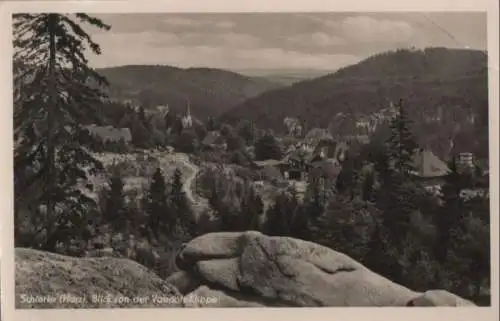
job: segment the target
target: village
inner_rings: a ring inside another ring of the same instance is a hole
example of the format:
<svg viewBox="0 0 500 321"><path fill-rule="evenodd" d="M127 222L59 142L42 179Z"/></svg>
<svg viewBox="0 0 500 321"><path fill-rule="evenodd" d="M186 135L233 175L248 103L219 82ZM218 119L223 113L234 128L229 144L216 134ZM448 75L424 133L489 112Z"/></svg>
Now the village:
<svg viewBox="0 0 500 321"><path fill-rule="evenodd" d="M281 158L277 159L272 158L256 160L254 146L246 146L245 151L251 160L246 166L261 178L254 181L257 188L262 188L266 182L283 187L295 188L299 194L304 194L309 178L334 181L341 171L343 162L346 158L352 146L359 147L370 143L370 136L374 133L378 126L382 126L390 120L396 112L392 102L388 108L382 109L370 117L366 117L357 121L356 126L359 130L359 134L340 136L331 134L329 129L313 128L304 134L302 124L294 117L284 117L283 124L287 130L287 135L275 138L283 151ZM449 172L447 162L434 154L430 149L418 147L413 156L414 176L430 193L438 194L445 177ZM482 178L478 182L486 182L471 190L463 190L464 197L470 197L487 192L487 178L490 173L486 170L482 170L476 161L473 153L451 142L449 152L450 158L454 157L460 172L471 172ZM116 128L112 126L97 126L93 124L86 127L93 136L100 137L103 141L115 143L121 141L130 147L132 140L132 134L130 128ZM228 149L227 138L218 130L210 130L200 140L200 151L214 153L226 153ZM189 131L199 122L192 116L188 100L183 113L177 116L181 131ZM151 118L158 117L165 119L168 115L170 110L167 104L145 111L146 115ZM176 153L175 147L167 146L156 146L152 151L165 151L169 153ZM133 149L140 155L147 155L151 152L140 149ZM137 104L133 108L137 113L141 109ZM366 165L362 171L370 170L370 165ZM133 103L128 100L121 102L126 105ZM436 121L440 117L430 119ZM167 134L172 133L170 127ZM341 118L346 115L338 114Z"/></svg>

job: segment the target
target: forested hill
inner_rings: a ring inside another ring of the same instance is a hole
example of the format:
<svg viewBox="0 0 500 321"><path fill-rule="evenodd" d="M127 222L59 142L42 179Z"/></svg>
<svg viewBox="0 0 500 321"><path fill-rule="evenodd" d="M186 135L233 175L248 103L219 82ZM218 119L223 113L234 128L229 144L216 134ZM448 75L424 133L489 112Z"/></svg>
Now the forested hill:
<svg viewBox="0 0 500 321"><path fill-rule="evenodd" d="M271 91L246 101L220 117L223 121L235 123L242 119L253 120L260 128L271 128L279 132L284 130L283 119L288 116L297 117L307 124L307 127L332 127L335 132L352 133L359 119L372 117L380 109L388 107L390 101L403 100L415 125L415 133L422 142L434 145L449 145L449 137L474 137L475 142L468 142L476 148L487 149L487 124L488 102L487 75L487 56L485 52L470 50L439 48L429 48L424 50L401 50L377 54L355 65L349 66L329 75L298 83L292 86Z"/></svg>
<svg viewBox="0 0 500 321"><path fill-rule="evenodd" d="M130 99L139 103L147 108L151 106L169 104L173 109L180 110L186 107L186 98L190 99L192 113L199 119L205 119L210 116L216 116L227 111L232 107L248 99L256 96L270 89L275 89L280 85L261 78L254 78L223 70L206 68L195 68L183 69L170 66L148 65L130 65L118 67L98 69L99 73L107 78L110 84L110 94L112 98L123 100Z"/></svg>

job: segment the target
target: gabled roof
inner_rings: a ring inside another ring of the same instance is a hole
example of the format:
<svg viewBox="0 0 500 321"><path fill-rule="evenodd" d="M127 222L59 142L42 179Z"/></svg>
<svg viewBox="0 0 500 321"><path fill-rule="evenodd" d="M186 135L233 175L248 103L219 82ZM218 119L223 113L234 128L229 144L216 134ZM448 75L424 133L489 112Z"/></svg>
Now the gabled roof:
<svg viewBox="0 0 500 321"><path fill-rule="evenodd" d="M422 178L426 178L439 177L447 175L449 171L447 164L441 160L430 151L423 149L415 152L413 159L413 163L416 169L416 174Z"/></svg>
<svg viewBox="0 0 500 321"><path fill-rule="evenodd" d="M267 159L269 160L257 161L253 162L259 167L271 167L276 166L282 163L282 161L273 159Z"/></svg>
<svg viewBox="0 0 500 321"><path fill-rule="evenodd" d="M283 157L282 162L295 161L301 161L299 160L309 161L311 160L314 154L303 150L299 148L295 150L294 150L287 154Z"/></svg>

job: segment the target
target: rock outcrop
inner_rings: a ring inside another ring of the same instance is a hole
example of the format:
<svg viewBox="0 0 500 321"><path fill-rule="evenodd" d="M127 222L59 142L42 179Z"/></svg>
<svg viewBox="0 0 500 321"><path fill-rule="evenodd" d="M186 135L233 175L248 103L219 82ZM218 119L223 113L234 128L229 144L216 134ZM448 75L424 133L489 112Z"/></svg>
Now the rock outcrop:
<svg viewBox="0 0 500 321"><path fill-rule="evenodd" d="M180 271L163 280L145 267L129 259L108 256L100 257L73 258L56 254L21 248L16 249L16 308L94 308L125 307L327 307L436 306L474 306L474 304L446 291L432 290L422 293L411 290L373 272L348 256L317 244L287 237L270 237L255 231L212 233L201 236L184 245L176 256L176 263Z"/></svg>
<svg viewBox="0 0 500 321"><path fill-rule="evenodd" d="M473 304L446 291L431 291L424 293L416 292L393 282L373 272L348 256L317 244L287 237L270 237L254 231L236 233L231 232L207 234L197 238L186 244L177 256L177 265L184 271L175 273L166 280L179 289L181 293L201 297L210 297L218 299L193 302L193 306L221 307L238 306L242 307L275 306L301 307L342 306L364 307L375 306L460 306Z"/></svg>
<svg viewBox="0 0 500 321"><path fill-rule="evenodd" d="M131 260L111 257L77 258L29 249L17 248L15 252L16 278L15 284L16 300L16 308L100 308L123 307L175 307L180 306L179 302L170 299L180 297L180 293L172 286L151 272L145 267Z"/></svg>

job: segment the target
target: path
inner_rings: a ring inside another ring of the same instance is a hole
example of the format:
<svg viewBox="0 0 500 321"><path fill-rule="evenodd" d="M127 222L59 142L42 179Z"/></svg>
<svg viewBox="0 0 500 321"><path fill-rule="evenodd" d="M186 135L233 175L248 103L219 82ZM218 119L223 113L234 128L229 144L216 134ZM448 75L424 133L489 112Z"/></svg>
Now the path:
<svg viewBox="0 0 500 321"><path fill-rule="evenodd" d="M198 166L194 165L189 159L188 155L179 153L174 153L176 160L182 163L186 167L190 169L190 174L185 180L183 184L183 190L188 200L191 204L193 208L195 216L197 216L206 209L208 205L208 201L193 192L193 183L197 176L200 170ZM172 156L172 154L169 155Z"/></svg>

